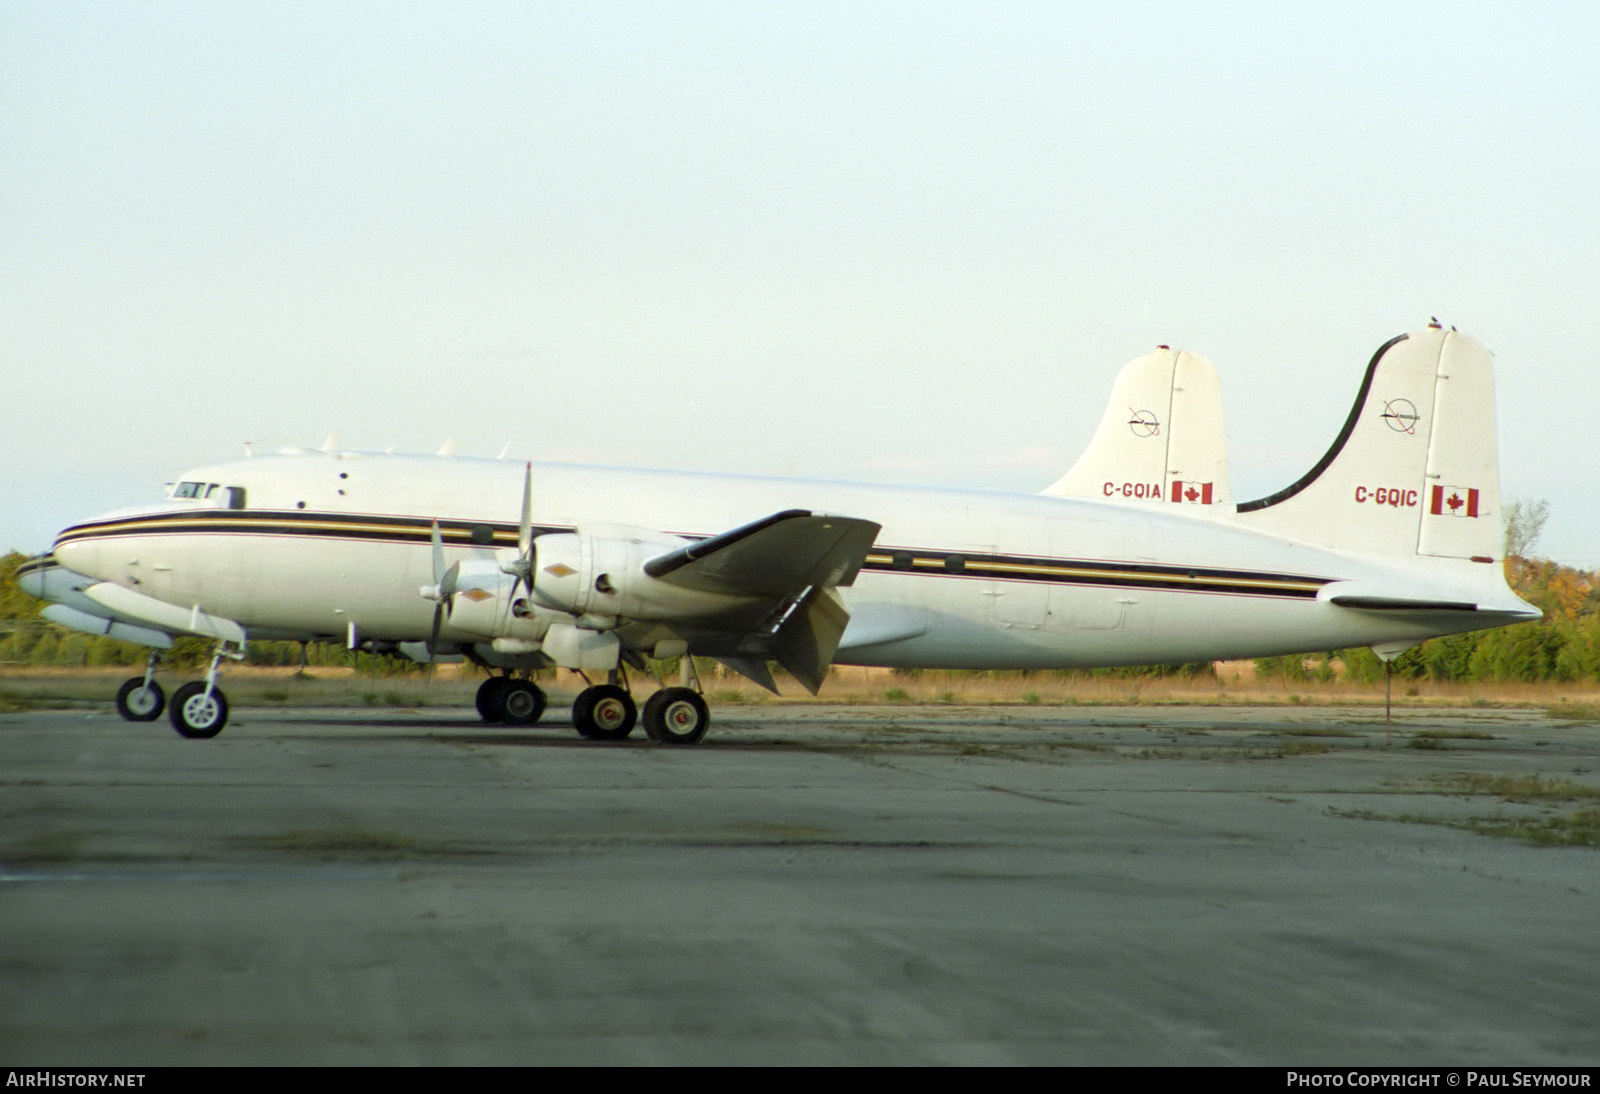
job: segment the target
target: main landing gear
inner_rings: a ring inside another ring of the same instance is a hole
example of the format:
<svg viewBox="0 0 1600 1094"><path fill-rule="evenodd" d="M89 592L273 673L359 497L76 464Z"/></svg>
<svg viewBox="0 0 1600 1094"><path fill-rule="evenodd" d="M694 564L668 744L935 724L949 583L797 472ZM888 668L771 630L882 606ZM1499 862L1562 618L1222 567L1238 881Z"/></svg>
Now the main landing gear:
<svg viewBox="0 0 1600 1094"><path fill-rule="evenodd" d="M503 723L511 725L531 725L539 720L547 706L547 698L544 692L531 682L506 676L489 678L478 689L475 699L476 708L484 721L491 723Z"/></svg>
<svg viewBox="0 0 1600 1094"><path fill-rule="evenodd" d="M709 726L709 709L699 693L687 687L668 687L657 691L646 700L643 716L646 733L658 743L679 745L696 744L703 738Z"/></svg>
<svg viewBox="0 0 1600 1094"><path fill-rule="evenodd" d="M697 690L686 686L661 688L646 700L642 712L627 689L617 682L617 672L608 683L588 686L572 703L572 717L575 730L584 738L597 741L618 741L626 739L641 720L648 738L662 744L697 744L704 736L710 723L708 706ZM548 705L544 691L529 681L502 676L485 680L475 695L476 708L484 721L492 724L531 725L539 720Z"/></svg>

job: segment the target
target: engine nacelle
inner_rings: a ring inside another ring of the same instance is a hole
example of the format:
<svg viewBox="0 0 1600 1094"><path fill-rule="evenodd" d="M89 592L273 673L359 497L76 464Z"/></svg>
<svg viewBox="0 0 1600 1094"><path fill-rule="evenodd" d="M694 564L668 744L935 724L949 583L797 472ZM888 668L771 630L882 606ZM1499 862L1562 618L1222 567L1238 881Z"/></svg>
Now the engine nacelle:
<svg viewBox="0 0 1600 1094"><path fill-rule="evenodd" d="M694 544L693 540L640 528L618 525L581 526L576 532L548 534L534 540L533 598L539 606L578 617L594 625L621 618L643 621L683 619L720 612L739 602L740 598L681 587L645 574L643 566L648 559Z"/></svg>
<svg viewBox="0 0 1600 1094"><path fill-rule="evenodd" d="M450 629L485 638L507 637L535 641L542 639L553 618L551 613L540 610L526 599L526 590L516 587L515 579L501 570L498 562L474 559L461 563L447 624Z"/></svg>

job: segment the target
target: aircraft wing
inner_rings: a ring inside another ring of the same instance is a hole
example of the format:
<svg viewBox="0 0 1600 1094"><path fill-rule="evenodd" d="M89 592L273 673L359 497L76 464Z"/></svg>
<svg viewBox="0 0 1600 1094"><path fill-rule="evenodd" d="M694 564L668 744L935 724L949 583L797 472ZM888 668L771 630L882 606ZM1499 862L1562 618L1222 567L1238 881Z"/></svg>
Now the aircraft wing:
<svg viewBox="0 0 1600 1094"><path fill-rule="evenodd" d="M815 695L850 618L835 589L853 582L881 527L875 522L801 510L786 510L646 561L643 571L652 578L695 591L764 599L772 605L760 623L741 634L707 635L701 644L726 664L765 687L776 690L765 661L774 659Z"/></svg>
<svg viewBox="0 0 1600 1094"><path fill-rule="evenodd" d="M826 588L852 584L881 526L875 522L801 510L786 510L646 561L643 571L651 577L695 591L758 597L791 597L811 587Z"/></svg>

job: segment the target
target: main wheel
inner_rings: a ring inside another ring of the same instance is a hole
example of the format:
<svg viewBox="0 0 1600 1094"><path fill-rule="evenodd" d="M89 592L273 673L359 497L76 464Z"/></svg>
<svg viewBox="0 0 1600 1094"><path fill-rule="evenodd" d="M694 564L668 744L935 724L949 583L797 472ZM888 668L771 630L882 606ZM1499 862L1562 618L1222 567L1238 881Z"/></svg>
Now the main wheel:
<svg viewBox="0 0 1600 1094"><path fill-rule="evenodd" d="M709 711L702 697L690 688L672 687L659 690L647 699L643 711L644 726L647 734L658 743L685 745L699 743L709 727Z"/></svg>
<svg viewBox="0 0 1600 1094"><path fill-rule="evenodd" d="M134 722L148 722L157 719L165 708L166 702L165 693L159 684L152 680L147 687L143 676L136 676L125 681L118 690L115 701L117 711L123 719Z"/></svg>
<svg viewBox="0 0 1600 1094"><path fill-rule="evenodd" d="M178 733L187 738L210 738L216 736L225 726L228 715L228 704L220 688L212 687L209 692L204 681L193 681L179 687L172 697L169 713L171 723Z"/></svg>
<svg viewBox="0 0 1600 1094"><path fill-rule="evenodd" d="M578 733L587 738L597 740L623 740L631 733L637 718L637 706L629 694L619 686L606 684L591 687L580 693L573 705L573 721Z"/></svg>
<svg viewBox="0 0 1600 1094"><path fill-rule="evenodd" d="M512 680L508 677L491 677L483 682L477 690L475 698L475 704L480 716L485 722L494 723L505 721L504 696L504 689Z"/></svg>
<svg viewBox="0 0 1600 1094"><path fill-rule="evenodd" d="M547 702L545 693L532 683L521 680L507 679L500 697L500 708L503 713L503 720L509 725L530 725L536 723L543 714Z"/></svg>

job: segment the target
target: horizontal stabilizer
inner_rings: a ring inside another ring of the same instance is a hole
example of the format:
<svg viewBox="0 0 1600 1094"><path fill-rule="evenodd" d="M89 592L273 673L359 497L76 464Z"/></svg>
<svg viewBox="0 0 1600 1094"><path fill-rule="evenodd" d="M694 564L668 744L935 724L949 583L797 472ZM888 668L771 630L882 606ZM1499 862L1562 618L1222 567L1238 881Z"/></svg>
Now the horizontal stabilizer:
<svg viewBox="0 0 1600 1094"><path fill-rule="evenodd" d="M1474 612L1479 610L1479 604L1468 602L1373 596L1346 595L1329 597L1329 602L1337 606L1363 610L1402 612L1412 612L1457 611Z"/></svg>
<svg viewBox="0 0 1600 1094"><path fill-rule="evenodd" d="M881 526L870 521L790 509L653 558L643 565L647 575L683 588L726 595L788 598L809 587L827 588L852 584Z"/></svg>

